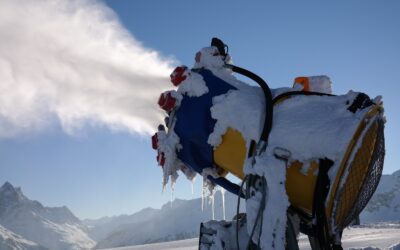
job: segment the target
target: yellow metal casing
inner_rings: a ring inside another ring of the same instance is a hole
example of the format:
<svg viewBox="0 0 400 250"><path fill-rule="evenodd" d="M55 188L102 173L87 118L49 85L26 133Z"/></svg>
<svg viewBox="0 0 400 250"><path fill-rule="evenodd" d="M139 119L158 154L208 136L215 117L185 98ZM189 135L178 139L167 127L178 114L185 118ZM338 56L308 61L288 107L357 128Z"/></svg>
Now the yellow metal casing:
<svg viewBox="0 0 400 250"><path fill-rule="evenodd" d="M217 166L226 170L242 180L244 179L243 167L246 156L247 151L246 142L240 132L231 128L228 128L226 133L222 137L222 143L215 149L213 153L214 157L214 161Z"/></svg>
<svg viewBox="0 0 400 250"><path fill-rule="evenodd" d="M381 113L382 109L381 105L375 105L370 108L368 113L361 119L358 127L350 141L339 167L335 180L331 184L331 190L327 202L326 213L328 218L334 217L335 225L346 226L343 221L345 216L349 211L356 200L365 176L365 172L371 160L373 149L377 134L377 123L368 126L369 121ZM301 210L312 217L313 201L319 166L317 161L310 159L309 166L305 167L303 162L297 161L292 162L288 167L286 181L286 188L290 203L296 208ZM218 147L214 149L214 161L216 165L243 180L244 178L243 168L248 150L246 142L240 132L229 127L227 131L222 138L222 142ZM347 179L342 179L346 172L349 171ZM343 186L343 190L339 192L340 186ZM350 159L353 154L355 155L354 159ZM340 185L341 181L345 183ZM335 201L339 203L334 205ZM363 133L366 136L362 137Z"/></svg>

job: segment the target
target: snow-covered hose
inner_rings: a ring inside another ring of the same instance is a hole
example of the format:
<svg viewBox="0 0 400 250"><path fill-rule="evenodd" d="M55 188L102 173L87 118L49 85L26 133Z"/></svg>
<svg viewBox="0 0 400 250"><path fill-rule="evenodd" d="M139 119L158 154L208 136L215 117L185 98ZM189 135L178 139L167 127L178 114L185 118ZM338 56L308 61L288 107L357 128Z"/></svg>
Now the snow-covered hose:
<svg viewBox="0 0 400 250"><path fill-rule="evenodd" d="M270 132L272 128L273 114L273 107L272 96L271 91L267 83L260 77L252 72L240 67L228 64L224 66L230 69L234 72L245 76L251 79L257 83L261 88L263 91L265 98L265 116L264 125L260 138L260 142L262 142L267 143Z"/></svg>
<svg viewBox="0 0 400 250"><path fill-rule="evenodd" d="M267 142L272 126L273 111L273 107L272 96L271 91L267 83L260 77L252 72L240 67L233 65L229 64L225 64L225 67L229 68L234 72L245 76L251 79L257 83L262 89L265 97L265 112L266 112L264 125L262 133L260 137L260 142L263 146L261 147L264 151L267 144ZM232 193L236 194L242 198L246 198L244 194L238 185L231 182L223 177L218 178L214 178L208 175L208 179L221 186ZM250 152L253 150L249 150L249 154Z"/></svg>
<svg viewBox="0 0 400 250"><path fill-rule="evenodd" d="M288 91L290 92L286 92L275 97L272 102L273 102L273 106L274 105L280 100L287 97L292 96L299 95L316 96L336 96L336 95L324 93L318 92L306 91Z"/></svg>
<svg viewBox="0 0 400 250"><path fill-rule="evenodd" d="M214 183L222 187L232 193L237 195L242 198L245 198L245 195L241 189L240 186L234 183L223 177L215 178L209 175L206 177Z"/></svg>

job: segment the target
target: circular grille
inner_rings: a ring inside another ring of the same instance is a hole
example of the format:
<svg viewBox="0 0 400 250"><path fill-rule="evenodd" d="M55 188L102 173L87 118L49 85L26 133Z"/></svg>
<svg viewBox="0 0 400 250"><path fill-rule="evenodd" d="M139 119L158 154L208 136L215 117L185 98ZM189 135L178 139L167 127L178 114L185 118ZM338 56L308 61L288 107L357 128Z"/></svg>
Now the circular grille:
<svg viewBox="0 0 400 250"><path fill-rule="evenodd" d="M369 128L364 137L361 146L356 153L354 158L349 168L349 172L345 182L335 200L337 205L333 215L335 219L335 223L337 231L341 231L347 226L358 216L365 207L375 191L379 183L382 173L385 152L384 141L384 123L382 119L378 118Z"/></svg>

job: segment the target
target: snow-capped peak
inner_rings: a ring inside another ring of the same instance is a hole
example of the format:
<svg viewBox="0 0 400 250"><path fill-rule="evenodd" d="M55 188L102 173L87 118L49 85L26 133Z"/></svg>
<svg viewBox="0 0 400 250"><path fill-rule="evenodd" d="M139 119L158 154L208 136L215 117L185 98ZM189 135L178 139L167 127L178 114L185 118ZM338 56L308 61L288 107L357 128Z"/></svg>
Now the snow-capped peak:
<svg viewBox="0 0 400 250"><path fill-rule="evenodd" d="M93 247L95 243L85 232L86 229L78 218L74 216L70 210L66 206L53 208L43 206L40 202L31 200L24 195L20 188L16 188L7 181L0 189L0 224L12 232L26 239L37 243L49 249L89 249Z"/></svg>
<svg viewBox="0 0 400 250"><path fill-rule="evenodd" d="M9 182L5 182L1 188L0 187L0 203L5 204L11 205L15 205L27 200L27 199L23 194L21 188L17 187L15 187L11 184ZM3 200L7 200L7 203L1 202L1 201L5 201Z"/></svg>

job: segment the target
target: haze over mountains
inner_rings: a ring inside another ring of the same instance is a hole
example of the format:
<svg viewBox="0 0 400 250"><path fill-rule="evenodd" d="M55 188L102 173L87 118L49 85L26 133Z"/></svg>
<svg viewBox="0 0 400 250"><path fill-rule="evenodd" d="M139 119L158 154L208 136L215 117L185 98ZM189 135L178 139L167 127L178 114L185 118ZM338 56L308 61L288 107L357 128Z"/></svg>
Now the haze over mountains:
<svg viewBox="0 0 400 250"><path fill-rule="evenodd" d="M375 193L369 202L367 206L361 214L360 218L362 223L371 223L383 221L400 221L400 170L399 170L390 175L383 175L380 182L378 187Z"/></svg>
<svg viewBox="0 0 400 250"><path fill-rule="evenodd" d="M134 214L100 218L96 220L80 220L66 207L47 208L37 201L32 201L25 196L20 188L17 188L7 182L0 188L0 249L89 249L94 247L98 249L183 239L197 237L199 228L200 222L210 220L212 216L212 207L207 203L203 212L201 198L190 200L183 200L177 199L170 203L165 204L161 209L146 208ZM400 170L390 175L383 175L377 191L366 208L361 215L361 223L373 223L383 221L395 221L400 222ZM225 195L226 219L230 220L236 213L237 197L227 193ZM215 197L215 219L219 220L223 219L222 197L219 191ZM241 211L244 211L244 203L242 199Z"/></svg>
<svg viewBox="0 0 400 250"><path fill-rule="evenodd" d="M56 207L54 208L46 207L37 201L33 201L24 196L20 188L16 188L7 181L0 189L0 225L5 229L2 237L5 239L9 238L17 245L24 241L27 244L25 249L39 249L38 245L50 249L88 249L93 247L96 243L85 232L86 228L77 217L73 215L71 211L66 207ZM37 244L32 246L32 242ZM10 235L14 237L7 237Z"/></svg>
<svg viewBox="0 0 400 250"><path fill-rule="evenodd" d="M48 248L46 248L37 244L37 243L30 241L26 239L21 236L14 233L0 225L0 249L23 249L40 250L44 250Z"/></svg>
<svg viewBox="0 0 400 250"><path fill-rule="evenodd" d="M99 241L96 247L97 249L148 243L159 242L191 238L198 237L200 223L212 219L212 205L208 203L202 212L202 202L200 198L197 199L187 200L176 199L171 203L167 203L160 209L145 209L131 216L132 220L128 223L122 224L110 232L106 237ZM236 213L237 197L227 192L225 193L226 219L231 220ZM223 209L221 192L217 192L215 196L215 219L219 220L223 219ZM240 211L244 212L244 202L242 199L241 203L242 205Z"/></svg>

